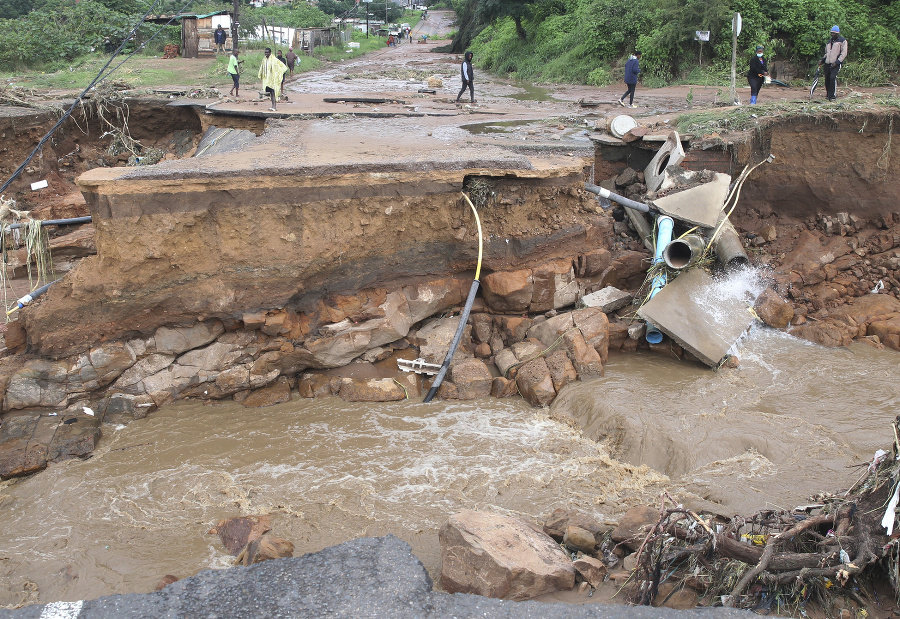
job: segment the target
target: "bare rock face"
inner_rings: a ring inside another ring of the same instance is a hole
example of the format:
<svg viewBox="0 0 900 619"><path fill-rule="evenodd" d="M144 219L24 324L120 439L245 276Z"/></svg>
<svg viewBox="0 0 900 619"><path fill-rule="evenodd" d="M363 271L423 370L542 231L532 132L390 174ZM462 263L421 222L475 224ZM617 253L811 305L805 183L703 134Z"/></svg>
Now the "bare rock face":
<svg viewBox="0 0 900 619"><path fill-rule="evenodd" d="M618 253L610 264L603 272L601 278L600 286L613 286L628 290L638 288L646 275L647 265L647 256L644 252L632 251L624 251Z"/></svg>
<svg viewBox="0 0 900 619"><path fill-rule="evenodd" d="M567 352L578 375L579 379L584 380L603 376L604 372L603 363L599 353L595 349L588 345L580 331L575 330L567 333L564 337Z"/></svg>
<svg viewBox="0 0 900 619"><path fill-rule="evenodd" d="M877 336L881 343L896 350L900 350L900 316L884 320L874 321L868 325L867 332L869 336Z"/></svg>
<svg viewBox="0 0 900 619"><path fill-rule="evenodd" d="M602 363L605 364L607 360L610 335L609 332L609 321L607 315L599 308L587 308L577 310L572 313L575 326L580 330L584 339L588 345L595 349L600 356Z"/></svg>
<svg viewBox="0 0 900 619"><path fill-rule="evenodd" d="M5 416L0 431L0 479L30 474L42 470L48 463L86 456L92 452L101 435L99 418L87 416L15 414ZM66 423L73 419L75 423Z"/></svg>
<svg viewBox="0 0 900 619"><path fill-rule="evenodd" d="M858 333L858 327L853 327L845 323L829 319L821 321L806 323L790 330L790 334L827 347L837 347L849 345Z"/></svg>
<svg viewBox="0 0 900 619"><path fill-rule="evenodd" d="M577 380L577 374L575 369L564 350L557 350L544 358L549 370L554 389L558 392L566 385Z"/></svg>
<svg viewBox="0 0 900 619"><path fill-rule="evenodd" d="M659 510L649 505L639 505L631 508L624 514L611 534L611 539L618 543L623 543L633 550L637 550L650 528L656 524L659 518Z"/></svg>
<svg viewBox="0 0 900 619"><path fill-rule="evenodd" d="M530 310L536 312L551 310L573 305L577 299L578 287L575 281L575 274L573 265L571 260L562 259L542 264L540 267L534 269L532 276L533 286L533 295Z"/></svg>
<svg viewBox="0 0 900 619"><path fill-rule="evenodd" d="M457 387L459 400L469 400L488 397L491 393L492 377L489 368L479 359L468 359L452 366L450 372L452 381Z"/></svg>
<svg viewBox="0 0 900 619"><path fill-rule="evenodd" d="M529 311L534 293L534 283L531 268L517 271L502 271L489 274L481 279L485 301L493 309L498 311L521 312Z"/></svg>
<svg viewBox="0 0 900 619"><path fill-rule="evenodd" d="M556 394L547 364L543 358L537 358L527 363L521 367L516 375L516 381L520 394L533 406L548 406L556 396Z"/></svg>
<svg viewBox="0 0 900 619"><path fill-rule="evenodd" d="M545 347L551 347L561 335L570 331L574 328L574 323L572 313L562 313L550 318L545 321L535 325L529 329L527 333L528 337L537 339Z"/></svg>
<svg viewBox="0 0 900 619"><path fill-rule="evenodd" d="M282 403L291 401L291 391L289 383L286 377L281 377L272 384L252 392L241 402L245 407L252 408L271 406Z"/></svg>
<svg viewBox="0 0 900 619"><path fill-rule="evenodd" d="M455 278L445 278L403 287L403 292L406 297L411 318L414 323L422 320L439 312L444 309L463 303L467 296L470 283L469 279Z"/></svg>
<svg viewBox="0 0 900 619"><path fill-rule="evenodd" d="M754 308L757 314L764 323L774 328L783 329L789 325L794 316L793 306L780 298L774 290L767 288L758 297Z"/></svg>
<svg viewBox="0 0 900 619"><path fill-rule="evenodd" d="M340 390L340 380L335 377L309 372L302 375L298 378L298 390L301 397L309 398L322 397L330 395L334 395Z"/></svg>
<svg viewBox="0 0 900 619"><path fill-rule="evenodd" d="M865 332L858 335L877 336L882 344L900 351L900 300L885 294L866 294L855 299L846 305L831 312L831 318L844 322L861 325L865 328Z"/></svg>
<svg viewBox="0 0 900 619"><path fill-rule="evenodd" d="M271 527L270 518L267 514L263 516L244 516L221 520L206 533L218 535L229 554L237 556L248 543L260 539Z"/></svg>
<svg viewBox="0 0 900 619"><path fill-rule="evenodd" d="M489 343L493 332L493 322L492 317L488 314L481 313L471 314L470 321L472 325L474 338L477 342L484 343Z"/></svg>
<svg viewBox="0 0 900 619"><path fill-rule="evenodd" d="M496 321L498 332L504 344L510 346L525 339L528 329L533 325L533 320L524 316L497 316Z"/></svg>
<svg viewBox="0 0 900 619"><path fill-rule="evenodd" d="M160 327L154 335L155 352L166 354L178 354L204 345L213 341L224 332L224 326L220 321L201 322L191 327L179 328Z"/></svg>
<svg viewBox="0 0 900 619"><path fill-rule="evenodd" d="M440 319L429 320L411 337L412 343L419 347L421 357L430 363L442 364L459 325L459 316ZM471 342L471 326L467 324L464 328L461 344L457 349L454 358L458 359L472 356L471 353L466 353L465 345Z"/></svg>
<svg viewBox="0 0 900 619"><path fill-rule="evenodd" d="M515 600L527 600L546 593L572 589L575 581L575 572L567 556L551 538L537 531L526 523L510 517L465 510L452 516L441 529L439 535L442 553L441 586L450 593L470 593L490 597Z"/></svg>
<svg viewBox="0 0 900 619"><path fill-rule="evenodd" d="M392 380L388 378L382 379L366 379L342 378L338 394L341 399L351 402L376 402L397 401L405 399L406 395L403 389Z"/></svg>

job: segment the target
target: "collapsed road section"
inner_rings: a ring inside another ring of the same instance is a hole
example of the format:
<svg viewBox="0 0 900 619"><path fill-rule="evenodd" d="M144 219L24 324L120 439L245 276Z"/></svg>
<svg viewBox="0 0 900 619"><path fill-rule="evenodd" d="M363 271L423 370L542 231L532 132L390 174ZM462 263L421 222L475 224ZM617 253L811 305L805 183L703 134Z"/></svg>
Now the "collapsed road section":
<svg viewBox="0 0 900 619"><path fill-rule="evenodd" d="M47 461L90 453L102 422L135 420L173 399L235 399L250 407L286 400L294 389L304 396L335 395L353 401L414 399L428 389L420 377L397 370L397 358L440 365L461 322L459 315L477 263L477 237L466 198L471 198L484 226L484 268L458 353L437 396L444 399L521 395L534 406L547 406L571 380L602 377L609 350L649 349L718 367L752 318L753 299L740 299L730 332L709 352L680 330L703 308L693 283L680 298L670 299L713 251L727 267L750 261L743 244L774 251L758 260L783 267L758 315L767 323L817 342L844 344L860 338L899 349L893 237L896 225L876 176L832 176L829 192L844 191L872 219L850 218L818 237L820 194L785 204L767 199L775 183L802 172L806 163L794 140L781 140L779 130L805 136L815 158L840 139L859 156L859 173L881 170L858 127L888 126L887 119L846 118L828 135L808 136L794 120L727 146L677 134L660 125L637 142L598 134L592 169L580 158L553 151L522 151L496 144L438 139L417 119L394 119L390 134L418 136L424 146L402 140L371 141L386 131L378 119L269 120L264 132L208 128L201 155L150 166L93 168L77 179L93 221L95 251L8 326L1 384L9 450L0 474L7 477L40 470ZM672 243L654 243L655 227L631 209L608 211L583 189L587 180L637 203L650 203L673 222ZM372 364L393 358L393 372L362 380L322 373L360 360ZM842 293L825 291L817 273L840 256L840 266ZM770 151L777 160L745 184L737 170L764 160ZM780 237L766 226L784 220L789 234ZM38 435L49 437L38 451L24 437ZM666 286L660 286L663 264L669 275L685 271ZM608 299L593 305L583 300L600 291ZM46 410L66 410L59 419L39 417ZM653 324L650 342L636 315ZM646 304L643 285L658 291ZM874 182L871 202L860 188ZM885 294L867 296L880 280ZM811 253L832 257L829 263L810 259ZM739 194L751 206L734 209Z"/></svg>

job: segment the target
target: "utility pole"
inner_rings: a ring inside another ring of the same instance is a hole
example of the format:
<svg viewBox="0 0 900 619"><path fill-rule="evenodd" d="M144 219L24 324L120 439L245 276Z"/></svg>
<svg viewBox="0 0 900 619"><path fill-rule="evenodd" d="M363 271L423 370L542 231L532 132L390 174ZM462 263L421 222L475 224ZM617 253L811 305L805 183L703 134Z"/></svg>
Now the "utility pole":
<svg viewBox="0 0 900 619"><path fill-rule="evenodd" d="M732 31L733 35L732 48L731 81L730 93L732 105L739 105L740 103L737 97L736 90L736 57L737 39L741 30L742 21L740 13L735 12L733 16L732 25Z"/></svg>
<svg viewBox="0 0 900 619"><path fill-rule="evenodd" d="M366 14L366 38L369 39L369 11L372 0L362 0L365 6Z"/></svg>
<svg viewBox="0 0 900 619"><path fill-rule="evenodd" d="M233 52L238 50L238 20L239 8L240 0L233 0L233 14L231 26L232 26L232 50Z"/></svg>

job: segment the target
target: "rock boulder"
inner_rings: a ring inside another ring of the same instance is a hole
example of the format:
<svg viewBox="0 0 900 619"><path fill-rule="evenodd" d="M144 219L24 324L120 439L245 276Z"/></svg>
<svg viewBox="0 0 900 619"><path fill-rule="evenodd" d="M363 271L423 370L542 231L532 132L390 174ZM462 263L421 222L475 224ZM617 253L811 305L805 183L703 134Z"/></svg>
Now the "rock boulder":
<svg viewBox="0 0 900 619"><path fill-rule="evenodd" d="M469 400L489 397L493 380L489 368L479 359L468 359L452 366L450 371L451 379L457 387L459 400Z"/></svg>
<svg viewBox="0 0 900 619"><path fill-rule="evenodd" d="M572 589L575 581L574 569L567 556L551 538L537 531L525 522L510 517L466 510L453 515L441 529L439 535L442 555L441 586L450 593L471 593L488 597L518 600L530 599L546 593Z"/></svg>

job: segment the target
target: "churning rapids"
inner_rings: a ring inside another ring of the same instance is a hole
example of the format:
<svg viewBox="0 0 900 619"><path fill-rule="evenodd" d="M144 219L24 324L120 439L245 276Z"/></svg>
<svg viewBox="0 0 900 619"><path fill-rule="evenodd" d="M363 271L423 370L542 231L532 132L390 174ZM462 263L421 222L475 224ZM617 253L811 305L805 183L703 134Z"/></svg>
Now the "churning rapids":
<svg viewBox="0 0 900 619"><path fill-rule="evenodd" d="M0 605L85 599L116 593L151 591L163 575L190 576L203 569L228 567L231 559L209 529L217 520L243 514L272 513L273 533L293 541L298 555L364 535L393 533L408 542L434 578L439 570L438 529L450 514L462 508L490 509L540 520L558 506L578 507L611 522L630 505L655 499L663 488L720 502L725 513L749 513L767 506L789 507L805 502L811 493L848 488L860 471L849 466L865 460L890 440L889 422L896 416L900 399L896 385L897 353L858 344L848 349L826 349L756 326L739 344L740 368L712 372L704 367L648 354L611 356L604 378L568 386L549 411L533 409L519 399L460 402L357 404L334 398L302 400L264 409L247 409L235 404L180 403L124 427L108 427L92 459L54 464L38 475L0 484ZM751 294L759 288L746 274L725 286L726 294ZM608 437L602 443L591 440L592 432Z"/></svg>

